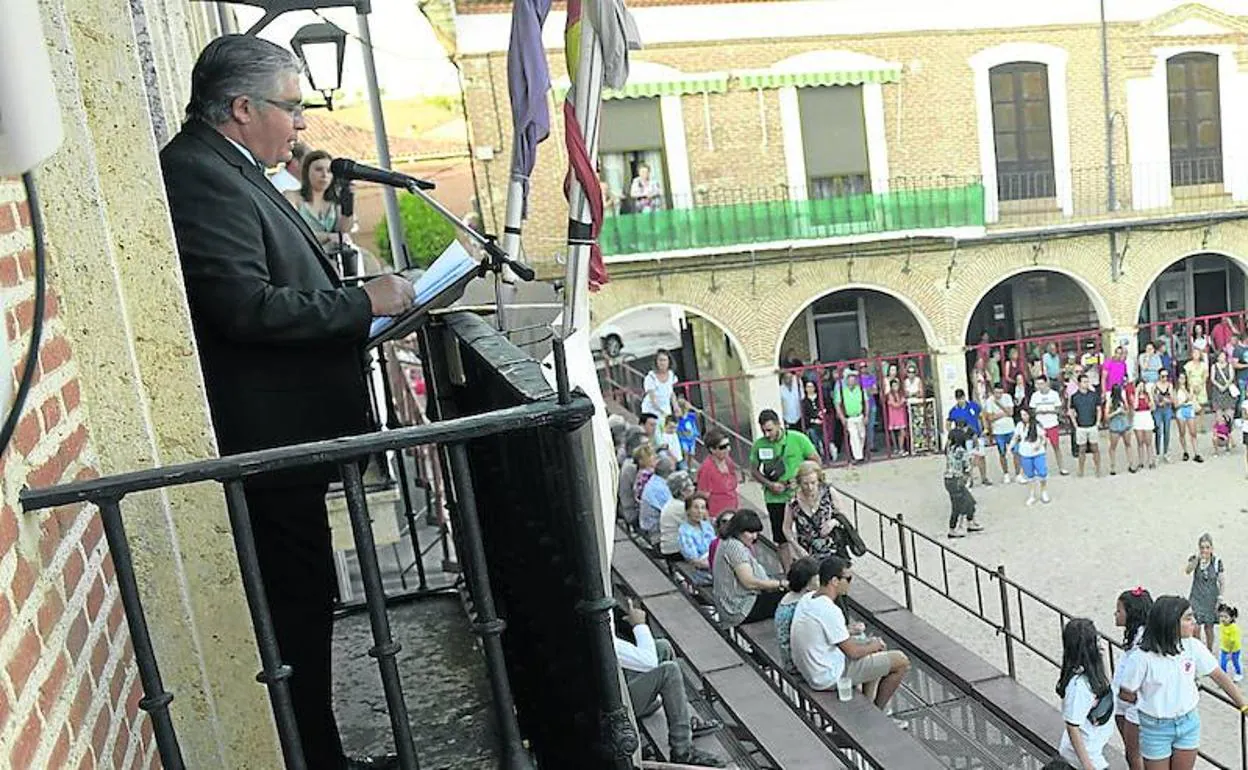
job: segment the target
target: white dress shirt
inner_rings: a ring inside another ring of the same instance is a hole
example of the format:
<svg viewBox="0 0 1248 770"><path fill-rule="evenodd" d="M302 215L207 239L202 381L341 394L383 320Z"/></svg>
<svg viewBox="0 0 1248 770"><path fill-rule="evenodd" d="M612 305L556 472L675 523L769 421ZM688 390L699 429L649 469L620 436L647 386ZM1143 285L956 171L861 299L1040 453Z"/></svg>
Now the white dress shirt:
<svg viewBox="0 0 1248 770"><path fill-rule="evenodd" d="M638 624L632 628L636 641L636 645L618 637L614 637L614 647L617 658L623 669L640 673L645 673L652 670L658 666L658 653L652 633L647 624Z"/></svg>

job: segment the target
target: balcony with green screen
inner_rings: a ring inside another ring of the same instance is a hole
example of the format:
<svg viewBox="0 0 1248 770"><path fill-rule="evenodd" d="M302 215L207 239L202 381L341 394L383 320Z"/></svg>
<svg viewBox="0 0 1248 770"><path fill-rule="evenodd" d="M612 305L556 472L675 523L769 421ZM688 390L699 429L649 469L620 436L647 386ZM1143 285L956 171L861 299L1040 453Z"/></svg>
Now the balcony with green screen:
<svg viewBox="0 0 1248 770"><path fill-rule="evenodd" d="M722 191L698 196L691 207L687 201L665 202L646 211L634 211L627 198L619 203L620 213L606 215L599 241L606 256L826 238L901 231L985 225L984 187L976 177L974 181L938 179L922 186L899 180L889 192L853 194L804 200L793 194L758 194L753 191Z"/></svg>

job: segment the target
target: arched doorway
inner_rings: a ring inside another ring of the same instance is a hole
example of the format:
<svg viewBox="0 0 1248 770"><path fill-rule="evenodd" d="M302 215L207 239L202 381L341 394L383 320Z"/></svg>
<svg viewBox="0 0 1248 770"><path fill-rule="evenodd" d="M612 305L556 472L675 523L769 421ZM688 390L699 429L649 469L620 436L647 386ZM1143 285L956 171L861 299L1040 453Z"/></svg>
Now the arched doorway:
<svg viewBox="0 0 1248 770"><path fill-rule="evenodd" d="M713 426L728 430L743 444L751 433L749 390L744 378L746 364L739 341L720 323L691 308L669 303L635 307L607 319L592 330L591 343L605 397L635 415L641 413L645 376L654 366L657 353L662 350L668 353L679 381L676 391L700 416L699 425L702 435Z"/></svg>
<svg viewBox="0 0 1248 770"><path fill-rule="evenodd" d="M994 382L1012 380L1020 370L1028 381L1042 375L1059 381L1086 367L1099 366L1104 330L1111 325L1106 302L1085 283L1068 274L1049 269L1034 269L1019 272L1000 281L985 293L970 314L965 331L968 395L973 399L982 398Z"/></svg>
<svg viewBox="0 0 1248 770"><path fill-rule="evenodd" d="M1141 351L1149 341L1160 349L1164 345L1168 354L1181 361L1190 357L1191 338L1198 331L1216 336L1219 346L1229 342L1229 329L1214 330L1227 318L1238 331L1243 331L1248 297L1248 283L1242 265L1222 254L1206 252L1184 257L1165 268L1150 285L1141 301L1138 316L1138 344Z"/></svg>
<svg viewBox="0 0 1248 770"><path fill-rule="evenodd" d="M931 451L938 448L933 366L930 354L933 335L931 324L904 298L879 289L856 287L835 290L816 298L796 314L779 343L777 351L783 387L815 385L819 411L824 417L821 430L811 431L808 417L803 417L803 427L831 462L843 462ZM858 381L870 402L861 454L851 436L842 401L845 382ZM887 394L894 379L902 402L890 416ZM910 393L905 392L908 373L913 373Z"/></svg>

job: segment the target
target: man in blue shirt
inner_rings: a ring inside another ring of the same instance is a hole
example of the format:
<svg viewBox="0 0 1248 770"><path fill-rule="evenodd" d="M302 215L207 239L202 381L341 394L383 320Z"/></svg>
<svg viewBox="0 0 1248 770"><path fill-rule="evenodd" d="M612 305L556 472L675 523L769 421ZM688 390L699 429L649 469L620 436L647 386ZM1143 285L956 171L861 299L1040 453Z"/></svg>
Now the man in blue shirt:
<svg viewBox="0 0 1248 770"><path fill-rule="evenodd" d="M972 459L972 464L979 472L981 483L985 486L992 486L986 475L985 444L982 433L980 416L982 411L980 405L967 399L965 390L960 388L955 391L956 403L950 410L947 420L947 430L959 425L963 426L967 435L967 449Z"/></svg>

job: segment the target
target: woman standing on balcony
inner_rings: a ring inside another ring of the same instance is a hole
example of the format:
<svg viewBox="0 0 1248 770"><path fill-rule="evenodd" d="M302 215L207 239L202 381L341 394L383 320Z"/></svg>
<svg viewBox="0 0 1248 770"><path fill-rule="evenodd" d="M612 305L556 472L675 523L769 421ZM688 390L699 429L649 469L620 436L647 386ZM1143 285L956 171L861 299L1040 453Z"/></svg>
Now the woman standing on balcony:
<svg viewBox="0 0 1248 770"><path fill-rule="evenodd" d="M739 504L738 488L739 482L738 470L730 454L731 443L725 432L713 427L706 435L705 443L709 450L711 458L699 466L697 472L697 491L708 498L708 514L714 522L722 512L735 510Z"/></svg>
<svg viewBox="0 0 1248 770"><path fill-rule="evenodd" d="M671 368L671 359L667 350L659 350L655 355L655 368L648 372L643 383L644 395L640 412L656 415L661 422L667 415L673 414L674 389L679 381L676 374Z"/></svg>

